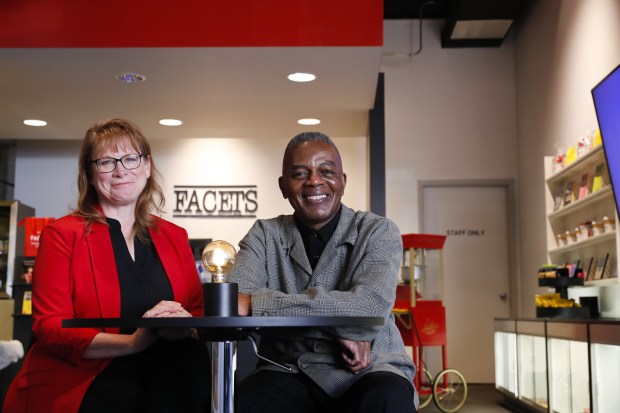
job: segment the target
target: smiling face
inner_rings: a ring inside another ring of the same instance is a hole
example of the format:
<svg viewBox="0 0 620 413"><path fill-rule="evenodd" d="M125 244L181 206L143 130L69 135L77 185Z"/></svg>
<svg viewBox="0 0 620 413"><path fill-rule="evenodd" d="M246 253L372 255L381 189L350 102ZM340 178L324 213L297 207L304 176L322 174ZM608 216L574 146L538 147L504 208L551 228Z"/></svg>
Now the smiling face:
<svg viewBox="0 0 620 413"><path fill-rule="evenodd" d="M295 212L296 217L308 227L317 230L330 221L339 210L346 183L346 176L343 172L341 158L336 148L329 144L317 141L308 141L287 150L284 155L282 175L279 179L279 186L284 198L288 199Z"/></svg>
<svg viewBox="0 0 620 413"><path fill-rule="evenodd" d="M148 156L142 157L140 166L138 168L129 170L124 167L121 162L117 162L115 170L108 173L103 173L99 172L96 165L92 164L92 183L98 195L99 201L105 212L108 209L129 206L135 207L138 198L144 189L151 174L150 161ZM106 148L99 152L92 154L92 159L111 158L119 159L128 154L138 154L141 152L134 148L126 141L121 141L114 147Z"/></svg>

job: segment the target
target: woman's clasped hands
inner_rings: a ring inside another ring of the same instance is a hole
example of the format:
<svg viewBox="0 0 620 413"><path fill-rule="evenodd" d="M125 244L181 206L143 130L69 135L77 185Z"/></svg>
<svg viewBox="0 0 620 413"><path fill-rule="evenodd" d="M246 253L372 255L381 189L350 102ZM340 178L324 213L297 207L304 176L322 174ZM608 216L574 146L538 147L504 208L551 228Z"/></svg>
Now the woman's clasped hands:
<svg viewBox="0 0 620 413"><path fill-rule="evenodd" d="M190 313L184 309L180 303L173 301L169 301L163 300L156 305L152 308L144 313L143 317L147 318L170 317L193 317Z"/></svg>
<svg viewBox="0 0 620 413"><path fill-rule="evenodd" d="M192 317L192 314L185 310L180 303L173 301L169 301L163 300L149 310L144 313L143 318L160 318L183 317ZM156 330L156 335L167 340L176 340L196 336L196 332L195 329L181 328L161 328Z"/></svg>

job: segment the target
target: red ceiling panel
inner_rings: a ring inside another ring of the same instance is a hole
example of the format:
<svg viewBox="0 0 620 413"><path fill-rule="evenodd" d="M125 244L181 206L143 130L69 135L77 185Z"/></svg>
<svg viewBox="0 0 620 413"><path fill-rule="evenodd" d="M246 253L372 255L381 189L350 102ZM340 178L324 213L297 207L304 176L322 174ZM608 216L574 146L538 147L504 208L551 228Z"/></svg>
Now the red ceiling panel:
<svg viewBox="0 0 620 413"><path fill-rule="evenodd" d="M2 0L0 4L0 47L9 48L42 47L217 47L316 46L383 46L383 0L218 0L115 0L95 1L73 0Z"/></svg>

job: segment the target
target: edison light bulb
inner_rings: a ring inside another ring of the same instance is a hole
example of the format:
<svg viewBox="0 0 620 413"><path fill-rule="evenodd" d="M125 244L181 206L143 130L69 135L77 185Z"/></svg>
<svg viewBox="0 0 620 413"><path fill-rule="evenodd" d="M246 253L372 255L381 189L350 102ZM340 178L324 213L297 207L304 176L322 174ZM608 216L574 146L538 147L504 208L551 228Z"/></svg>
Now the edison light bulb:
<svg viewBox="0 0 620 413"><path fill-rule="evenodd" d="M201 258L204 266L212 275L212 281L216 283L221 283L226 282L226 275L231 271L234 266L236 256L236 252L234 248L230 243L220 240L209 243L203 250Z"/></svg>

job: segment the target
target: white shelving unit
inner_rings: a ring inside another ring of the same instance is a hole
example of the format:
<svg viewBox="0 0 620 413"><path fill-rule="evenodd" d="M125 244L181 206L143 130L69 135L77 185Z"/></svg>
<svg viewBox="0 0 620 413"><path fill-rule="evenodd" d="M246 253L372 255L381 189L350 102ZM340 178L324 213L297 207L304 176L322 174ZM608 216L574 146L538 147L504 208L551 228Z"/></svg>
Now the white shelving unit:
<svg viewBox="0 0 620 413"><path fill-rule="evenodd" d="M547 229L547 247L549 263L556 264L573 263L580 259L580 266L586 271L592 257L596 263L600 257L609 254L609 259L607 263L608 277L600 280L592 280L592 273L586 282L586 286L618 284L618 224L618 218L612 189L607 177L604 181L604 185L597 192L589 193L581 198L574 199L567 205L558 205L556 197L564 197L568 182L574 182L578 194L583 173L590 173L590 182L598 164L604 164L606 170L605 155L601 145L584 154L571 164L554 173L553 168L553 157L545 157ZM559 244L557 236L568 232L572 232L584 222L600 222L605 217L613 219L616 224L613 230L590 236L565 244Z"/></svg>
<svg viewBox="0 0 620 413"><path fill-rule="evenodd" d="M16 200L10 201L0 201L0 241L2 241L2 251L0 251L0 298L7 298L12 296L12 287L16 271L15 266L15 258L24 254L24 232L23 228L19 226L19 222L26 217L30 217L35 215L35 209Z"/></svg>

